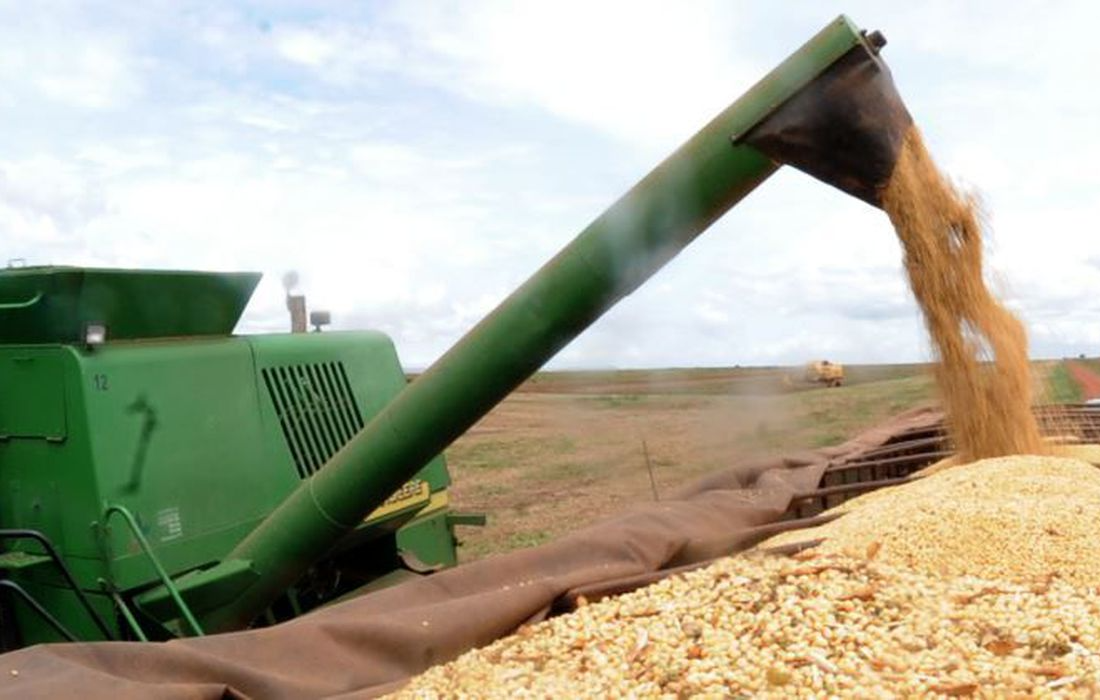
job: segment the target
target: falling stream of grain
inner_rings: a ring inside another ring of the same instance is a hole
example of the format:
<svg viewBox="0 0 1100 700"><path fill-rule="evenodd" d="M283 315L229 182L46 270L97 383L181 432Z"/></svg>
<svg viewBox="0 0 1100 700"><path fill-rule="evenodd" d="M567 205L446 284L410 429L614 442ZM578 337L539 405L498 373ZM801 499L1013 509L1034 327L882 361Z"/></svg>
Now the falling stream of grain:
<svg viewBox="0 0 1100 700"><path fill-rule="evenodd" d="M911 287L923 312L937 358L935 376L942 398L950 431L962 461L1013 454L1039 454L1045 451L1031 407L1031 382L1026 333L1021 322L995 299L984 283L982 267L982 222L976 200L958 191L937 168L926 149L918 129L910 127L900 157L881 199L902 243Z"/></svg>

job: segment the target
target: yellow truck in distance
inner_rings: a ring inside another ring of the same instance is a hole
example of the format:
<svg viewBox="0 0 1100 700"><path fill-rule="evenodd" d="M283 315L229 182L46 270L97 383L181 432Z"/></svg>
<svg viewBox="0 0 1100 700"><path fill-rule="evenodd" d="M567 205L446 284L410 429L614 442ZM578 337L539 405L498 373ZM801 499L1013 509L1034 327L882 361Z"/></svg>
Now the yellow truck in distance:
<svg viewBox="0 0 1100 700"><path fill-rule="evenodd" d="M820 360L808 364L805 371L804 378L807 382L824 384L830 387L838 387L843 384L844 376L844 369L842 364L831 362L827 360Z"/></svg>

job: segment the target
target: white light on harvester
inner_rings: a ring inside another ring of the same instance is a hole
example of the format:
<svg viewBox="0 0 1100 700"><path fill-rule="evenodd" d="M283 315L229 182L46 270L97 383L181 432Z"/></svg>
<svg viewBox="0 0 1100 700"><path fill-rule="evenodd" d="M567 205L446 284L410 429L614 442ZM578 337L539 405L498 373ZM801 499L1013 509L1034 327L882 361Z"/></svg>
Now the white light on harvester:
<svg viewBox="0 0 1100 700"><path fill-rule="evenodd" d="M93 323L86 326L84 339L87 346L94 346L103 344L106 340L107 336L107 327L103 324L97 324Z"/></svg>

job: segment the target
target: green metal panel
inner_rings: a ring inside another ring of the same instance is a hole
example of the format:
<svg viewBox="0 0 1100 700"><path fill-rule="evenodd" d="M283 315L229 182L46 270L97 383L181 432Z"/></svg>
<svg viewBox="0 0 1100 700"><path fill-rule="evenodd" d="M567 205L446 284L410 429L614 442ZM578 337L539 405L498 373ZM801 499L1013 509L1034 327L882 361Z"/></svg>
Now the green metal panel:
<svg viewBox="0 0 1100 700"><path fill-rule="evenodd" d="M249 347L241 340L221 339L210 341L109 343L90 352L75 346L12 346L0 348L0 367L28 357L50 368L36 382L4 383L5 373L0 369L0 400L6 407L34 401L40 389L63 385L61 407L69 431L62 442L18 437L0 442L0 489L5 501L0 513L0 527L38 529L62 551L82 589L99 592L99 579L106 579L122 590L154 584L156 573L125 526L116 520L109 531L97 527L109 502L124 505L134 512L144 535L153 543L158 559L175 573L217 561L297 482L290 474L281 482L271 473L256 404L254 372ZM86 638L99 637L52 565L44 562L8 574ZM53 639L55 634L35 616L24 611L18 617L26 641ZM14 544L15 551L36 551L36 544Z"/></svg>
<svg viewBox="0 0 1100 700"><path fill-rule="evenodd" d="M15 438L41 438L53 441L62 441L66 435L64 388L59 357L55 353L16 354L0 357L0 391L11 397L20 397L19 401L0 401L0 441Z"/></svg>
<svg viewBox="0 0 1100 700"><path fill-rule="evenodd" d="M315 472L403 389L407 382L391 340L381 332L360 331L354 332L244 337L251 348L255 362L259 400L259 410L272 451L269 459L283 473L294 474L296 481ZM431 523L424 525L416 512L428 504L427 500L409 507L396 503L393 509L357 526L368 531L355 539L361 544L398 529L398 540L407 540L407 548L423 561L450 565L455 561L454 541L449 528L437 528L435 516L446 516L446 508L432 510ZM240 575L245 569L251 570L246 560L226 560L215 569L192 572L179 578L178 587L190 606L200 613L235 597L236 593L253 582L256 576ZM426 484L432 493L440 494L451 483L441 454L412 477ZM138 596L140 609L158 617L175 615L175 608L163 586ZM414 531L408 536L402 534L407 527Z"/></svg>
<svg viewBox="0 0 1100 700"><path fill-rule="evenodd" d="M392 339L380 332L356 331L247 337L256 359L260 393L269 400L260 401L265 422L278 427L285 450L279 450L280 458L289 457L291 466L302 478L317 471L372 418L380 412L407 384ZM428 482L433 492L446 488L450 480L441 454L415 476Z"/></svg>
<svg viewBox="0 0 1100 700"><path fill-rule="evenodd" d="M159 563L173 576L217 563L300 483L303 476L288 444L284 422L291 417L300 431L308 431L311 449L336 451L403 389L406 381L391 340L379 332L357 332L110 342L89 350L81 345L0 345L0 424L10 436L0 440L0 527L39 529L61 549L82 588L98 593L103 578L127 596L157 583L155 568L122 518L103 521L108 505L130 512ZM83 616L55 570L44 559L26 556L36 546L19 544L6 556L17 564L8 573L66 621ZM441 456L415 475L435 492L445 489L450 481ZM239 562L224 580L207 584L204 594L215 597L249 579L247 562ZM362 526L388 533L416 514L405 507L385 514ZM50 640L57 636L31 614L18 613L29 639ZM279 415L269 382L277 375L285 380L277 390L294 415ZM447 556L450 538L422 545ZM74 625L94 638L90 622L78 618ZM320 468L330 455L324 453L315 466Z"/></svg>
<svg viewBox="0 0 1100 700"><path fill-rule="evenodd" d="M61 403L47 408L40 405L31 413L46 431L19 431L27 434L0 440L0 527L42 530L63 552L71 544L83 542L89 549L93 539L89 526L98 510L96 479L88 455L87 433L81 420L74 420L70 409L77 405L72 396L76 367L67 348L55 346L35 347L0 347L0 367L8 367L9 371L0 370L0 413L11 415L24 405ZM61 422L65 427L63 439L46 439L41 433L55 433L57 410L64 416ZM34 365L35 382L25 377L14 379L25 367ZM32 545L20 544L13 547L18 551L34 550Z"/></svg>
<svg viewBox="0 0 1100 700"><path fill-rule="evenodd" d="M183 342L113 343L91 352L71 351L79 366L81 407L84 412L100 502L97 521L108 504L123 506L133 513L166 568L172 573L219 560L239 535L267 512L294 483L293 475L272 467L270 446L259 413L252 353L248 344L239 339L226 338ZM152 571L127 528L115 526L108 540L115 586L123 590L148 582ZM101 542L86 550L73 543L67 549L72 556L98 559L102 553Z"/></svg>
<svg viewBox="0 0 1100 700"><path fill-rule="evenodd" d="M223 630L244 627L318 558L411 475L441 451L603 313L659 269L720 216L775 171L778 165L751 147L732 143L732 139L763 118L860 43L860 32L844 17L830 24L648 174L401 393L351 443L305 483L229 555L252 562L262 576L234 602L203 621L209 630Z"/></svg>
<svg viewBox="0 0 1100 700"><path fill-rule="evenodd" d="M59 267L0 268L0 343L18 343L83 342L86 325L92 323L105 325L109 339L227 335L231 333L260 278L259 273L223 273L180 271L125 270Z"/></svg>
<svg viewBox="0 0 1100 700"><path fill-rule="evenodd" d="M440 510L418 517L397 532L396 539L399 550L413 554L418 561L430 567L449 567L457 564L457 556L453 530L446 511Z"/></svg>

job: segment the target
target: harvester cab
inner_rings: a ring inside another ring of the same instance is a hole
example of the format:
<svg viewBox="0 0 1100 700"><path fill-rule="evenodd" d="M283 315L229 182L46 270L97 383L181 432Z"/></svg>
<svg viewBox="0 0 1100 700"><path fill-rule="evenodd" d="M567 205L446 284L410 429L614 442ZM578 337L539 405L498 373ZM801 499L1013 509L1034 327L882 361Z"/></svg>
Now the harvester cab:
<svg viewBox="0 0 1100 700"><path fill-rule="evenodd" d="M187 602L177 596L138 598L148 588L216 564L302 481L318 470L404 387L406 380L391 340L377 331L239 336L230 335L261 276L251 273L208 273L33 267L0 270L0 349L0 494L0 539L6 548L0 559L13 599L2 625L7 647L71 637L80 639L163 637L202 629L194 613L213 592L195 585ZM448 472L441 455L418 470L267 612L271 620L287 617L383 577L391 581L455 563L454 516L447 507ZM255 576L246 565L218 584Z"/></svg>
<svg viewBox="0 0 1100 700"><path fill-rule="evenodd" d="M184 635L233 630L288 617L349 592L455 562L453 527L463 517L449 512L443 450L622 298L631 293L785 162L876 206L911 121L878 54L885 40L841 17L830 23L649 173L408 386L389 338L377 333L314 333L243 337L230 336L258 276L49 268L10 270L0 276L0 492L5 498L0 520L10 540L0 562L23 603L6 607L15 644L74 636L82 639Z"/></svg>

